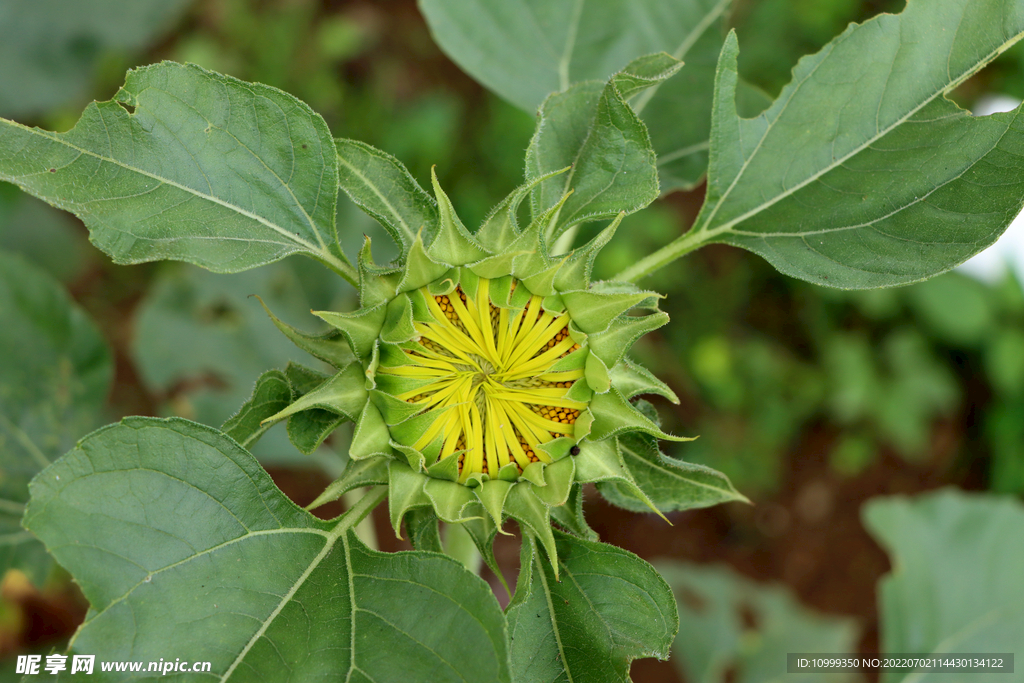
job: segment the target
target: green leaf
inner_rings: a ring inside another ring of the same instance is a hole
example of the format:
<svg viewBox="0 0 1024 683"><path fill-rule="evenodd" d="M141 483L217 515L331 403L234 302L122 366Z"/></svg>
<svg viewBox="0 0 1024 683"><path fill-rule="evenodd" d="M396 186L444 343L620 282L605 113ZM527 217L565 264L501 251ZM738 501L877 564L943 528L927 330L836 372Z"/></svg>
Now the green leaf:
<svg viewBox="0 0 1024 683"><path fill-rule="evenodd" d="M89 653L105 660L156 660L172 651L203 653L219 680L292 681L323 677L339 680L509 681L505 620L487 584L447 557L430 553L377 553L362 546L350 529L383 498L384 488L376 489L337 520L320 521L288 500L249 454L216 430L179 419L130 418L92 434L34 480L26 524L73 575L91 604L90 614L69 645L69 653Z"/></svg>
<svg viewBox="0 0 1024 683"><path fill-rule="evenodd" d="M846 288L891 286L925 279L954 267L995 241L1021 208L1024 184L1024 126L1017 111L976 118L944 96L1024 35L1024 7L1005 0L937 0L925 3L909 3L902 15L883 14L861 25L853 25L816 54L803 58L794 70L793 80L763 114L751 120L738 117L735 102L738 46L734 33L725 42L717 71L707 198L692 230L669 247L632 266L620 278L635 279L701 244L720 241L759 253L782 273L823 285Z"/></svg>
<svg viewBox="0 0 1024 683"><path fill-rule="evenodd" d="M547 230L548 238L556 236L569 227L585 221L614 218L621 212L632 213L644 207L657 198L659 190L654 154L646 128L620 94L613 80L607 83L585 82L548 97L541 107L537 129L526 154L526 180L531 181L571 165L570 171L540 183L530 195L534 219L566 199Z"/></svg>
<svg viewBox="0 0 1024 683"><path fill-rule="evenodd" d="M436 230L439 218L436 202L416 181L401 162L384 152L359 141L336 139L340 186L360 208L379 222L387 231L394 241L406 251L422 231L424 241L428 242Z"/></svg>
<svg viewBox="0 0 1024 683"><path fill-rule="evenodd" d="M143 48L173 25L190 4L189 0L134 0L129 3L112 0L5 0L0 6L0 65L0 116L33 116L76 101L87 95L100 63L112 53L134 52Z"/></svg>
<svg viewBox="0 0 1024 683"><path fill-rule="evenodd" d="M673 647L672 661L687 680L693 683L723 683L730 680L739 683L765 683L787 679L785 652L855 653L857 643L857 628L852 620L815 614L802 606L789 590L780 586L767 586L750 581L724 566L702 566L678 562L659 562L655 566L675 592L679 605L680 629ZM802 674L800 679L810 683L847 682L860 681L858 674Z"/></svg>
<svg viewBox="0 0 1024 683"><path fill-rule="evenodd" d="M326 377L315 387L305 380L300 387L296 382L292 382L293 392L296 398L288 408L273 416L278 419L315 408L328 411L352 421L357 419L367 401L367 393L364 386L365 380L365 372L360 364L354 362L332 376ZM306 373L318 377L321 373L311 373L308 369L300 368Z"/></svg>
<svg viewBox="0 0 1024 683"><path fill-rule="evenodd" d="M470 535L483 561L498 579L507 594L511 599L512 592L495 557L493 545L498 529L491 519L487 517L482 517L477 519L471 519L461 523L464 531Z"/></svg>
<svg viewBox="0 0 1024 683"><path fill-rule="evenodd" d="M292 389L285 374L278 370L269 370L259 377L253 389L252 395L239 411L222 425L221 430L247 449L258 440L273 424L263 422L288 406L292 400Z"/></svg>
<svg viewBox="0 0 1024 683"><path fill-rule="evenodd" d="M291 412L287 422L287 435L293 446L305 455L310 455L343 423L353 418L342 416L323 405L313 408L308 407L310 399L314 398L316 392L330 383L330 376L295 363L289 363L284 372L290 385L291 397L289 406L266 419L271 420L278 415L288 412L288 407L293 407L306 400L307 407L299 412ZM334 378L344 377L345 372L339 372ZM353 370L359 367L358 364L350 364ZM348 406L352 411L355 406ZM349 376L352 371L347 368Z"/></svg>
<svg viewBox="0 0 1024 683"><path fill-rule="evenodd" d="M348 342L350 347L360 359L367 359L371 354L379 336L386 316L386 305L382 303L368 308L364 307L352 312L314 311L315 315L343 333Z"/></svg>
<svg viewBox="0 0 1024 683"><path fill-rule="evenodd" d="M567 90L571 85L588 80L605 81L639 57L662 52L686 63L680 73L639 97L632 103L647 125L658 159L662 191L696 186L706 169L715 66L722 43L722 21L731 4L730 0L608 0L603 2L526 0L507 2L500 0L420 0L420 7L437 42L446 53L470 75L505 99L533 114L549 93ZM754 114L769 104L752 88L745 86L742 92L751 102Z"/></svg>
<svg viewBox="0 0 1024 683"><path fill-rule="evenodd" d="M43 547L20 525L23 509L28 497L28 483L31 478L96 425L109 390L113 371L111 354L95 326L50 276L19 257L0 252L0 315L3 321L3 332L0 336L0 513L0 576L10 567L24 571L37 585L43 582L52 564Z"/></svg>
<svg viewBox="0 0 1024 683"><path fill-rule="evenodd" d="M650 315L640 316L620 315L612 320L606 330L592 334L587 338L591 354L601 359L607 368L611 368L619 362L637 339L646 334L667 324L669 320L669 315L661 311Z"/></svg>
<svg viewBox="0 0 1024 683"><path fill-rule="evenodd" d="M511 648L513 678L518 681L584 681L594 683L627 681L631 660L643 657L667 658L678 626L678 617L671 591L653 567L633 554L616 547L555 532L561 581L556 580L549 562L542 557L532 537L528 535L523 538L519 576L514 597L507 610Z"/></svg>
<svg viewBox="0 0 1024 683"><path fill-rule="evenodd" d="M647 369L633 362L627 357L621 362L612 367L609 372L612 384L623 394L624 398L629 399L641 394L655 394L663 396L675 404L679 404L679 399L669 386L663 382Z"/></svg>
<svg viewBox="0 0 1024 683"><path fill-rule="evenodd" d="M348 420L329 411L320 409L311 409L291 416L287 423L287 432L290 442L302 453L308 455L316 451L325 440L340 426Z"/></svg>
<svg viewBox="0 0 1024 683"><path fill-rule="evenodd" d="M700 26L707 27L682 54L685 61L683 69L646 98L642 96L633 103L638 114L647 125L656 154L662 194L677 190L690 190L699 185L707 170L715 76L719 53L721 49L725 14L732 3L719 0L699 0L695 2L670 4L695 12L700 11ZM737 84L737 108L741 116L756 116L771 104L771 99L759 89L740 79Z"/></svg>
<svg viewBox="0 0 1024 683"><path fill-rule="evenodd" d="M705 466L686 462L665 456L660 452L657 439L647 434L631 433L618 437L618 444L625 464L633 476L636 484L657 508L663 512L708 507L727 502L736 501L749 502L732 484L724 474ZM597 483L598 490L609 502L635 512L648 512L650 507L646 503L635 496L629 488L613 480Z"/></svg>
<svg viewBox="0 0 1024 683"><path fill-rule="evenodd" d="M319 334L309 334L287 324L280 320L266 305L261 298L257 296L257 300L261 303L268 316L281 333L300 349L339 369L345 367L355 359L346 339L338 330L331 329Z"/></svg>
<svg viewBox="0 0 1024 683"><path fill-rule="evenodd" d="M633 60L620 71L613 75L612 79L623 98L630 102L639 95L650 88L656 88L673 76L682 68L683 63L678 59L664 52L658 52L639 57Z"/></svg>
<svg viewBox="0 0 1024 683"><path fill-rule="evenodd" d="M492 255L474 240L456 213L453 205L439 183L436 174L436 170L432 167L431 172L432 187L438 207L438 222L437 233L426 249L426 255L436 263L445 263L458 266L480 261Z"/></svg>
<svg viewBox="0 0 1024 683"><path fill-rule="evenodd" d="M948 489L911 499L899 496L870 500L861 511L866 528L890 554L894 571L879 581L882 651L890 652L942 653L949 652L1015 652L1024 640L1024 584L1020 579L1020 569L1024 562L1024 506L1015 498L970 494ZM941 674L914 675L914 681L929 682L943 680ZM983 681L988 674L958 674L960 681ZM891 682L903 679L895 673L882 679Z"/></svg>
<svg viewBox="0 0 1024 683"><path fill-rule="evenodd" d="M324 121L299 99L268 86L247 83L193 66L166 62L128 72L125 84L112 101L90 104L73 130L61 135L0 120L0 177L53 205L77 214L91 230L91 241L121 264L167 259L187 261L217 272L237 272L278 260L292 253L304 252L328 264L354 281L354 269L339 259L335 226L337 163L334 142Z"/></svg>

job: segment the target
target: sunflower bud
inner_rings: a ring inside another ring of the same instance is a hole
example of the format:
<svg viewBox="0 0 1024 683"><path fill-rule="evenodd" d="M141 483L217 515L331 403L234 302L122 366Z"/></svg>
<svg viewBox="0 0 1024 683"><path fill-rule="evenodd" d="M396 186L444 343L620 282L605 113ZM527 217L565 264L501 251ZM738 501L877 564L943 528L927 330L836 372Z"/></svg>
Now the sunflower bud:
<svg viewBox="0 0 1024 683"><path fill-rule="evenodd" d="M531 189L528 185L509 196L474 235L463 226L434 177L437 226L425 226L405 249L397 267L380 267L373 263L368 240L359 257L361 309L349 313L315 312L343 334L355 358L331 378L272 419L319 407L355 420L350 467L386 473L391 519L397 534L407 511L428 506L446 523L467 523L475 539L491 537L510 516L540 539L553 561L555 552L548 511L567 502L573 483L617 481L641 500L647 501L623 462L617 437L634 430L673 440L629 401L639 393L657 393L676 401L669 388L626 358L627 349L642 335L667 323L668 315L657 310L659 296L628 283L590 282L593 259L615 232L622 214L587 245L561 256L549 255L546 234L561 205L550 208L521 230L515 221L519 204ZM353 477L354 487L370 480Z"/></svg>

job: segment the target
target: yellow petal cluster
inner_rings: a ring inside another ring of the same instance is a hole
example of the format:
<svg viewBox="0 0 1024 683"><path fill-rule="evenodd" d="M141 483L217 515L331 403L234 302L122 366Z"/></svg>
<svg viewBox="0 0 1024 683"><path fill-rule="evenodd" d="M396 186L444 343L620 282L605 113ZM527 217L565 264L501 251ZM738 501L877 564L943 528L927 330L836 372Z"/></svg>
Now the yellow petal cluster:
<svg viewBox="0 0 1024 683"><path fill-rule="evenodd" d="M490 280L481 279L474 299L458 287L447 295L433 295L421 289L434 321L414 323L419 337L404 347L409 364L391 367L382 365L377 372L420 381L416 388L397 395L400 399L437 413L437 417L411 446L420 451L441 438L440 458L458 457L460 482L477 472L495 475L501 467L514 462L520 472L532 462L551 462L551 457L537 446L563 436L573 437L575 421L588 404L565 397L575 381L583 377L583 370L551 371L558 360L579 348L569 333L570 316L545 311L540 296L531 296L525 308L512 309L496 306L489 294Z"/></svg>

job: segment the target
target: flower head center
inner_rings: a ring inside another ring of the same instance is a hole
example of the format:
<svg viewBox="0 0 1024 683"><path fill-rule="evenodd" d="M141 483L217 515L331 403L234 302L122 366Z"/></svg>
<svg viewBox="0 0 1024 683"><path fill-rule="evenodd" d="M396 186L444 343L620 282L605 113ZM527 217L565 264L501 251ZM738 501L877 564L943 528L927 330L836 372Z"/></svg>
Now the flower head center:
<svg viewBox="0 0 1024 683"><path fill-rule="evenodd" d="M457 456L461 482L476 472L496 476L503 466L520 472L532 462L551 462L552 456L541 446L561 437L573 437L575 421L587 404L568 395L575 381L583 376L583 369L563 369L558 362L580 348L569 334L569 315L544 309L541 297L530 294L523 285L512 283L507 305L496 305L489 279L478 279L475 288L458 287L447 295L433 295L425 288L419 290L430 319L423 315L413 324L420 338L400 345L404 353L399 363L382 361L379 373L393 377L398 398L421 407L428 426L408 445L424 453L429 462Z"/></svg>

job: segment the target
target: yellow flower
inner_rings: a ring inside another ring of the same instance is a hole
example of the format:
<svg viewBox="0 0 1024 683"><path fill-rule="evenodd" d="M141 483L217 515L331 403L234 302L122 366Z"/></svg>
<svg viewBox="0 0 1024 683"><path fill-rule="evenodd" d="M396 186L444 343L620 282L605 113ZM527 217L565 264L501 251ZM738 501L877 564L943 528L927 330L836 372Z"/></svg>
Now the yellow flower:
<svg viewBox="0 0 1024 683"><path fill-rule="evenodd" d="M407 512L428 507L443 522L464 524L488 559L492 539L509 516L542 543L552 561L556 554L550 511L566 504L572 491L589 482L614 482L635 499L655 509L623 461L619 439L633 432L671 439L630 400L640 393L657 393L676 400L667 386L625 356L635 339L669 321L657 308L659 296L628 283L590 281L594 257L615 232L622 215L584 246L557 257L550 254L546 233L561 205L539 215L521 230L516 221L516 210L533 186L525 186L508 197L473 235L464 227L434 177L436 219L404 246L401 260L387 267L374 264L367 241L358 261L360 309L350 312L317 311L338 332L309 336L274 321L299 346L339 368L337 373L269 419L268 423L311 410L327 411L355 422L346 471L321 498L370 484L387 484L391 522L398 533Z"/></svg>

